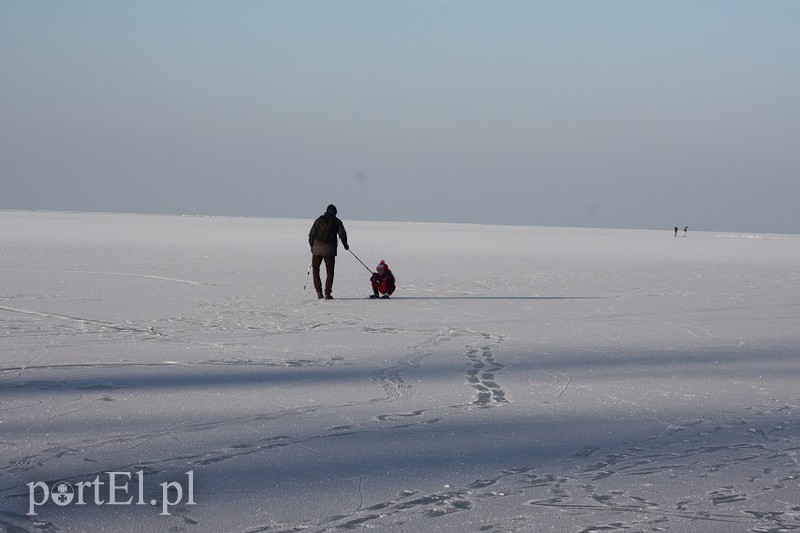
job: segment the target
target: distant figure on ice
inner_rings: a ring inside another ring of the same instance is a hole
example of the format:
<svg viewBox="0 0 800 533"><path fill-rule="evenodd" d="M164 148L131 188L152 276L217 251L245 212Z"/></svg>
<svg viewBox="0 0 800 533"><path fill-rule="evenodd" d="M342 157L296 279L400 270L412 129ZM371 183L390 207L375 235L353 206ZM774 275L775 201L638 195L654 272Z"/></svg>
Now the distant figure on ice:
<svg viewBox="0 0 800 533"><path fill-rule="evenodd" d="M376 267L377 272L373 274L370 279L374 293L369 298L379 298L388 299L395 290L396 289L395 278L392 272L383 259Z"/></svg>
<svg viewBox="0 0 800 533"><path fill-rule="evenodd" d="M683 232L683 237L687 237L688 227L689 226L685 226Z"/></svg>
<svg viewBox="0 0 800 533"><path fill-rule="evenodd" d="M674 235L676 238L679 230L679 228L678 227L674 227Z"/></svg>
<svg viewBox="0 0 800 533"><path fill-rule="evenodd" d="M311 246L312 258L313 279L318 298L332 299L332 289L334 278L335 260L337 253L338 237L346 250L349 250L346 230L341 220L337 218L337 208L331 203L323 215L317 218L311 228L309 235L309 245ZM320 267L324 259L326 269L326 276L325 291L323 296Z"/></svg>

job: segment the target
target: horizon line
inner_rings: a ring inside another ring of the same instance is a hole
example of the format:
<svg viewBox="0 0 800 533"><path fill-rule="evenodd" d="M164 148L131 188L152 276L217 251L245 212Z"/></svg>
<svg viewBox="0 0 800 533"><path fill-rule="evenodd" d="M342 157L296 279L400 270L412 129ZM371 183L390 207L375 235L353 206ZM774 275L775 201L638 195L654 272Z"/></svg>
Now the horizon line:
<svg viewBox="0 0 800 533"><path fill-rule="evenodd" d="M0 207L0 212L43 213L83 214L106 215L180 217L193 218L221 218L259 220L308 220L313 221L318 215L307 217L271 216L257 215L205 214L191 213L131 212L123 211L105 211L54 209L42 209L8 208ZM530 228L576 229L622 231L673 231L675 226L657 227L625 227L552 225L546 224L518 224L508 223L466 222L435 221L427 220L420 221L408 220L378 220L346 218L348 222L414 224L424 224L509 227ZM776 231L765 231L718 229L693 229L689 226L691 233L722 233L756 235L760 234L796 236L800 238L800 233Z"/></svg>

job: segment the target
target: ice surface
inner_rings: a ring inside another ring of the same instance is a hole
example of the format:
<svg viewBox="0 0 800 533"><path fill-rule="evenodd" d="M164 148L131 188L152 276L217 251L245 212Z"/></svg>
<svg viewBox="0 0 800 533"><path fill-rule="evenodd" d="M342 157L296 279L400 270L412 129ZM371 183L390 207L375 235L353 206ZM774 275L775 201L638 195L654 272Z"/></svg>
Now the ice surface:
<svg viewBox="0 0 800 533"><path fill-rule="evenodd" d="M800 236L689 232L688 238L664 232L346 221L352 250L370 266L385 258L397 276L398 290L393 300L369 300L368 271L340 248L333 301L318 301L311 286L304 291L309 261L307 234L312 220L247 219L0 211L0 531L319 531L369 528L381 531L795 531L800 523ZM146 505L43 505L29 516L29 483L86 482L110 472L143 472ZM161 516L162 483L184 480L191 470L195 505L179 504Z"/></svg>

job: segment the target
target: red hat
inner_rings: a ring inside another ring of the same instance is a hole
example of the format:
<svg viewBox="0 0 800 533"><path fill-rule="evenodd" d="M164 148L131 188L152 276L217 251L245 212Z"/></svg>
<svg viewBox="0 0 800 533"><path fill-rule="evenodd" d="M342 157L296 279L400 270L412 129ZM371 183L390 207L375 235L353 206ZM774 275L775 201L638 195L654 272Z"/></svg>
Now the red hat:
<svg viewBox="0 0 800 533"><path fill-rule="evenodd" d="M387 270L388 270L388 266L383 259L381 262L376 267L378 271L386 269Z"/></svg>

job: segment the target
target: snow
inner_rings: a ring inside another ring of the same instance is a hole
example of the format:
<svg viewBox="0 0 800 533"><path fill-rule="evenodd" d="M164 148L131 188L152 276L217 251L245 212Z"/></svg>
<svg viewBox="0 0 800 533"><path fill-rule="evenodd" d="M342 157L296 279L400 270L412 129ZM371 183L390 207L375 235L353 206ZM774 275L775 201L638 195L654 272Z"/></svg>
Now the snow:
<svg viewBox="0 0 800 533"><path fill-rule="evenodd" d="M253 219L0 211L0 531L322 531L373 529L380 531L800 531L800 236L690 232L614 230L345 221L353 251L370 267L384 258L396 274L399 288L393 300L369 300L368 271L340 247L332 301L317 300L310 282L303 291L310 258L306 239L311 220ZM143 475L145 505L108 505L107 485L98 505L87 489L85 505L42 504L30 516L30 483L87 483L110 472L131 472L129 496L137 500L136 473ZM193 472L193 506L185 498L162 515L162 483L179 482L188 493L187 472Z"/></svg>

